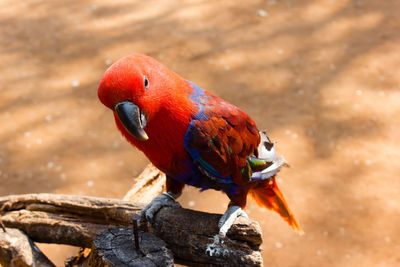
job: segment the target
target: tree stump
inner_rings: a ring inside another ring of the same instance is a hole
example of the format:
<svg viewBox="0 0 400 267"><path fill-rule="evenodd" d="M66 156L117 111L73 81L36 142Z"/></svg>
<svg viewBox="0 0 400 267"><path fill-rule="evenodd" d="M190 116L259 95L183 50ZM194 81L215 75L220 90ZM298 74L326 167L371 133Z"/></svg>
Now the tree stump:
<svg viewBox="0 0 400 267"><path fill-rule="evenodd" d="M173 266L174 262L172 252L166 248L165 242L150 233L139 231L139 250L135 250L135 245L133 231L131 227L112 227L107 230L102 232L96 236L92 249L92 253L89 259L89 266L100 267L105 266L122 267L126 266L133 267L142 267L140 266L156 267Z"/></svg>

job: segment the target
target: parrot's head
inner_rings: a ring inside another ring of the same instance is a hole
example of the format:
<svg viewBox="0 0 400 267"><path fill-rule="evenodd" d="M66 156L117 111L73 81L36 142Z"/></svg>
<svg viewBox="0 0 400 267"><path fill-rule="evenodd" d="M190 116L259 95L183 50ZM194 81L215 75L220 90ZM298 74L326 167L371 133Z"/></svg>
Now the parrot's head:
<svg viewBox="0 0 400 267"><path fill-rule="evenodd" d="M162 106L162 100L168 92L168 88L173 88L176 80L172 79L173 73L160 63L151 57L141 54L132 54L119 60L109 67L105 72L98 88L98 96L100 100L104 105L113 110L116 120L119 120L127 131L138 140L144 141L149 138L145 130L146 125L159 110Z"/></svg>

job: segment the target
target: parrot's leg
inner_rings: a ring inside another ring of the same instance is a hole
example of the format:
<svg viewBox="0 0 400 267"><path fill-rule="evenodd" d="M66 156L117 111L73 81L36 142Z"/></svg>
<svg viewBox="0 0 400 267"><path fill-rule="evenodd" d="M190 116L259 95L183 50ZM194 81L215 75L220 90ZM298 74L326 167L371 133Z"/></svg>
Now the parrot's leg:
<svg viewBox="0 0 400 267"><path fill-rule="evenodd" d="M224 240L228 231L236 219L237 218L242 216L244 217L248 217L246 213L242 209L241 207L245 207L247 198L248 188L242 187L234 194L228 194L228 196L231 200L226 211L220 219L218 224L219 228L219 233L214 236L212 243L207 245L206 252L207 255L211 256L215 255L218 256L220 255L229 256L229 250L224 244Z"/></svg>
<svg viewBox="0 0 400 267"><path fill-rule="evenodd" d="M181 207L179 203L175 201L181 194L184 186L184 184L172 178L167 175L166 180L166 187L167 191L160 195L156 197L147 205L145 207L140 213L140 218L145 218L148 222L153 223L153 219L155 214L163 207Z"/></svg>
<svg viewBox="0 0 400 267"><path fill-rule="evenodd" d="M234 222L236 218L243 216L244 217L248 218L247 214L243 211L241 207L245 207L247 199L248 188L245 187L239 188L235 194L228 194L229 199L230 197L230 202L226 211L220 219L218 225L220 229L219 234L220 238L225 238L227 232Z"/></svg>
<svg viewBox="0 0 400 267"><path fill-rule="evenodd" d="M220 229L219 232L219 237L221 238L225 238L228 231L236 219L237 218L242 216L248 218L248 215L238 206L230 206L223 215L220 219L218 225Z"/></svg>
<svg viewBox="0 0 400 267"><path fill-rule="evenodd" d="M244 217L248 217L246 213L238 206L230 206L220 219L218 224L219 228L219 233L214 236L213 243L207 245L206 254L210 256L228 255L229 251L223 244L227 233L230 228L236 219L237 218L242 216Z"/></svg>

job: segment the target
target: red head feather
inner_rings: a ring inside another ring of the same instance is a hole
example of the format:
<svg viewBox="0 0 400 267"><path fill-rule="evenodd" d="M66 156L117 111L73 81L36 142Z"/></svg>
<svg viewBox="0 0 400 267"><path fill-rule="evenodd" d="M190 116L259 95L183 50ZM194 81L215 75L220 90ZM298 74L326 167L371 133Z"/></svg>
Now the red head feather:
<svg viewBox="0 0 400 267"><path fill-rule="evenodd" d="M98 90L98 95L100 100L104 105L113 110L117 126L128 141L143 151L150 160L158 167L165 170L172 161L171 158L173 154L177 153L185 157L187 153L184 149L183 140L185 133L190 122L190 118L195 113L196 108L190 101L189 96L193 90L188 82L178 75L151 57L141 54L132 54L121 59L114 63L105 73L100 83ZM133 137L123 126L114 110L115 105L125 100L129 100L138 106L147 119L147 123L145 130L149 138L147 141L140 141ZM144 83L144 76L146 76L149 84L146 91Z"/></svg>

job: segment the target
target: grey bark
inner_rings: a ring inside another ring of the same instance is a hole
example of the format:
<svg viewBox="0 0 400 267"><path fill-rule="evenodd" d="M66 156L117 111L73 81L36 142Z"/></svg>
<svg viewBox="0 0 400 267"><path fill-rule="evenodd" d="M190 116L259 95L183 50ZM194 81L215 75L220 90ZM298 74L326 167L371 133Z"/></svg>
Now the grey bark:
<svg viewBox="0 0 400 267"><path fill-rule="evenodd" d="M40 266L47 267L56 267L40 250L25 233L18 229L10 228L6 228L6 232L0 230L0 264L4 267L13 267L17 266L30 267Z"/></svg>
<svg viewBox="0 0 400 267"><path fill-rule="evenodd" d="M131 227L113 227L97 235L94 242L91 255L89 259L89 266L98 267L104 266L123 267L140 267L144 266L153 267L173 267L173 257L172 253L166 246L165 242L150 233L143 232L139 232L140 248L136 251L134 244L133 232Z"/></svg>
<svg viewBox="0 0 400 267"><path fill-rule="evenodd" d="M148 202L163 191L165 180L165 175L150 164L137 179L136 183L124 198L131 201L81 196L46 194L9 195L0 198L0 220L8 227L18 228L24 231L33 241L49 243L65 244L82 247L91 248L96 235L106 230L111 226L126 226L131 225L130 215L138 213L145 205L133 202ZM154 225L148 225L149 231L165 241L174 254L175 260L192 265L200 264L226 266L262 266L260 247L262 241L260 228L258 223L246 218L237 219L227 234L227 238L221 248L222 255L211 257L205 253L207 247L213 242L213 238L218 232L218 222L221 215L201 212L179 208L164 207L156 214Z"/></svg>

